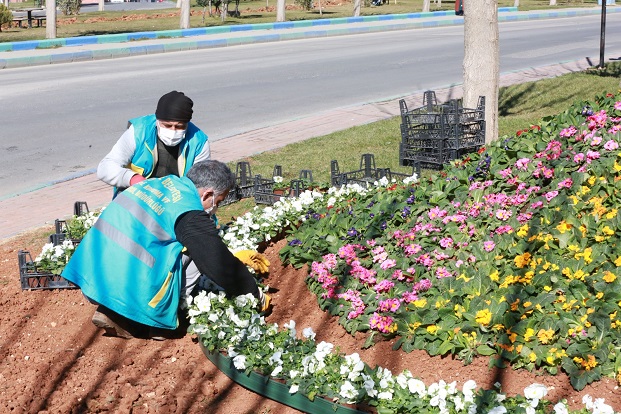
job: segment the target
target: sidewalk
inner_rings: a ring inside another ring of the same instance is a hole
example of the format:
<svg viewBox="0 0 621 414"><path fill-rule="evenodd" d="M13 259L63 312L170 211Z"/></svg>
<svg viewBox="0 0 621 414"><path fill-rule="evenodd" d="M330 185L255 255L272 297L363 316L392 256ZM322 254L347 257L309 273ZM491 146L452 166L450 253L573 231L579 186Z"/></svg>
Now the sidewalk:
<svg viewBox="0 0 621 414"><path fill-rule="evenodd" d="M390 101L347 107L322 113L285 123L259 129L211 143L212 158L226 162L238 160L252 155L271 150L296 142L399 115L398 98ZM111 200L112 188L98 180L95 174L88 174L81 177L62 182L28 193L0 201L0 209L2 216L0 223L0 239L5 239L36 228L53 225L55 219L65 219L71 217L74 201L86 201L90 209L102 208ZM500 86L506 86L558 76L563 74L587 69L591 65L585 60L569 62L501 75ZM462 86L435 89L438 100L443 101L462 97ZM404 98L411 107L422 106L423 90Z"/></svg>
<svg viewBox="0 0 621 414"><path fill-rule="evenodd" d="M439 12L365 16L357 17L255 24L221 26L186 29L66 38L0 43L0 70L20 67L126 57L149 54L201 49L264 42L272 42L317 37L323 37L419 28L437 27L463 24L463 16L457 16L451 11ZM514 7L499 8L499 22L518 21L570 17L600 14L602 10L598 7L586 8L571 8L555 10L519 11ZM621 7L610 6L607 10L607 14L621 12Z"/></svg>

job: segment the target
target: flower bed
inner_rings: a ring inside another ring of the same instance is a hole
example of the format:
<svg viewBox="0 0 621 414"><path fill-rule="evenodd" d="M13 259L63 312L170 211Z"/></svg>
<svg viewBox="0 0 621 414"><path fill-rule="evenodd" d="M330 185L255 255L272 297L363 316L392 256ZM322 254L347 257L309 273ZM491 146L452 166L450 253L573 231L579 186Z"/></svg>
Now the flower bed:
<svg viewBox="0 0 621 414"><path fill-rule="evenodd" d="M543 369L552 374L564 369L576 390L604 376L617 377L621 364L617 312L621 302L617 281L621 259L614 246L618 245L620 223L616 206L621 177L621 153L618 148L621 114L621 98L609 95L589 104L580 103L513 138L499 140L480 153L455 163L438 178L412 186L394 183L376 192L353 192L344 197L328 195L297 209L293 215L281 214L279 205L266 212L249 213L226 238L235 243L247 240L261 241L261 230L279 228L278 219L297 224L289 233L289 243L280 256L293 265L313 264L309 285L319 298L320 306L339 316L346 330L370 332L366 345L371 347L378 336L399 337L398 343L404 350L423 349L433 355L455 354L467 363L478 355L494 355L498 364L511 364L514 368ZM596 408L587 398L585 405L596 412L613 412L599 401Z"/></svg>

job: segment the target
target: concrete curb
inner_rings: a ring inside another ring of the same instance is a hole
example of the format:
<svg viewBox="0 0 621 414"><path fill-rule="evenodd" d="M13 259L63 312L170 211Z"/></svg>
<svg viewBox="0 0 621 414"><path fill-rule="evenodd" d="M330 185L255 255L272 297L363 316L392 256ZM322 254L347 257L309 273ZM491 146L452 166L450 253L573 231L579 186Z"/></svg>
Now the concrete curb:
<svg viewBox="0 0 621 414"><path fill-rule="evenodd" d="M0 69L5 69L61 63L69 63L171 52L204 49L256 43L272 42L310 38L359 34L400 30L458 25L463 24L463 17L456 17L453 12L442 12L368 16L345 18L229 26L190 29L79 37L19 42L0 44L0 53L5 52L31 51L25 56L0 58ZM518 12L515 7L499 8L499 22L519 21L592 15L601 13L600 9L594 8L536 12ZM88 50L62 52L58 49L67 46L83 46L88 49L88 45L99 45ZM137 40L156 42L151 44L119 46L116 44L132 42ZM208 35L221 37L196 40L186 39L191 37ZM608 13L621 12L621 8L608 8ZM298 31L290 31L286 29L298 29ZM110 47L100 47L110 43Z"/></svg>

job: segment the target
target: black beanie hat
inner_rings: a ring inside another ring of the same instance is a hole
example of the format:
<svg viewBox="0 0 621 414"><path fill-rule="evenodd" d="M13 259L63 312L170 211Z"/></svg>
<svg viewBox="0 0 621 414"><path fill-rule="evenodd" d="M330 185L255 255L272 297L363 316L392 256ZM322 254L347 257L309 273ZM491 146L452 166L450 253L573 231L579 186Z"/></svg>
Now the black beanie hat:
<svg viewBox="0 0 621 414"><path fill-rule="evenodd" d="M193 111L192 109L193 105L193 101L184 95L184 93L176 91L172 91L162 96L159 100L155 114L157 119L167 121L176 121L188 123L191 120Z"/></svg>

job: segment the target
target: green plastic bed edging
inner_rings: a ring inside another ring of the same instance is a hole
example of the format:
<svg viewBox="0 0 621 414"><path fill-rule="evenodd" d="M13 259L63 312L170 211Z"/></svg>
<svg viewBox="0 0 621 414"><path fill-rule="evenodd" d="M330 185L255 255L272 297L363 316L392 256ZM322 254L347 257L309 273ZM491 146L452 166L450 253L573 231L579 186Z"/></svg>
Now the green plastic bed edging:
<svg viewBox="0 0 621 414"><path fill-rule="evenodd" d="M290 394L289 388L286 384L274 381L268 377L252 372L248 375L239 371L235 368L231 359L217 352L210 352L201 344L201 348L206 356L215 366L232 380L242 386L256 393L291 407L310 414L323 414L327 413L346 414L363 414L368 413L346 407L337 403L331 402L322 398L316 398L312 401L300 393Z"/></svg>

